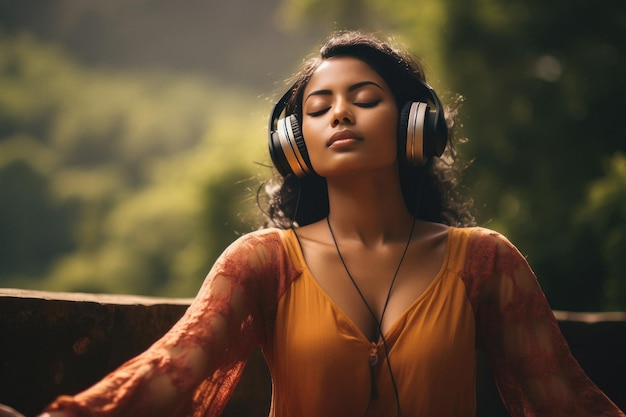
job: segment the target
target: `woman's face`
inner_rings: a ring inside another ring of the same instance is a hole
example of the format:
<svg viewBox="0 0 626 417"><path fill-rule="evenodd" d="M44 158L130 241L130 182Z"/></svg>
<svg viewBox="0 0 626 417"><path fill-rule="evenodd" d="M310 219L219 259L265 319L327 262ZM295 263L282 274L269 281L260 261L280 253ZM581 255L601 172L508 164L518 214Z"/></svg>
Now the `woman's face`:
<svg viewBox="0 0 626 417"><path fill-rule="evenodd" d="M302 132L313 167L319 176L328 177L395 166L397 158L397 144L398 110L393 96L387 84L376 71L363 61L352 57L335 57L323 61L313 74L304 91L302 106Z"/></svg>

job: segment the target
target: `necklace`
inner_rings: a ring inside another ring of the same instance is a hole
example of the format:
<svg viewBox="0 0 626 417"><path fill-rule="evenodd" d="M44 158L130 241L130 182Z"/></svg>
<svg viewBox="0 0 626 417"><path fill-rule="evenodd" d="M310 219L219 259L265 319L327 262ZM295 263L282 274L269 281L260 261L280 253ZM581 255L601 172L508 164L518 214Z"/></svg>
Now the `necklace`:
<svg viewBox="0 0 626 417"><path fill-rule="evenodd" d="M377 397L376 381L374 369L378 362L378 342L381 338L386 356L388 351L386 340L382 331L382 323L390 298L394 284L409 247L416 223L414 216L409 235L403 251L390 283L385 302L379 319L369 304L349 270L341 252L338 244L328 216L326 219L329 230L339 258L350 280L357 291L364 304L375 321L377 329L377 334L376 341L371 342L370 352L368 360L371 372L371 393L370 400ZM398 394L395 380L391 371L391 365L387 356L387 364L396 396L399 416L400 410Z"/></svg>
<svg viewBox="0 0 626 417"><path fill-rule="evenodd" d="M338 244L332 227L330 224L330 218L326 216L326 222L336 250L342 265L354 287L363 301L363 303L376 323L377 331L377 335L376 342L373 342L374 346L376 344L382 335L382 324L389 301L393 287L407 252L408 252L415 227L415 218L413 218L413 222L411 225L411 229L403 251L395 271L391 280L383 308L379 319L360 289L351 273L342 254ZM370 355L370 366L375 366L378 361L378 357L374 351Z"/></svg>
<svg viewBox="0 0 626 417"><path fill-rule="evenodd" d="M376 314L361 291L349 270L339 248L335 234L331 225L329 216L327 216L326 221L329 231L343 267L355 288L373 319L376 324L376 341L370 342L370 352L368 360L370 368L371 386L370 399L364 414L367 415L372 403L372 399L378 397L378 390L376 384L376 376L374 368L378 362L378 342L381 338L387 359L387 367L396 398L397 416L401 416L400 405L400 398L389 360L387 345L387 341L383 334L382 327L383 319L385 315L393 287L405 257L409 249L415 228L415 217L413 217L413 222L402 255L391 280L383 308L380 314L380 321Z"/></svg>

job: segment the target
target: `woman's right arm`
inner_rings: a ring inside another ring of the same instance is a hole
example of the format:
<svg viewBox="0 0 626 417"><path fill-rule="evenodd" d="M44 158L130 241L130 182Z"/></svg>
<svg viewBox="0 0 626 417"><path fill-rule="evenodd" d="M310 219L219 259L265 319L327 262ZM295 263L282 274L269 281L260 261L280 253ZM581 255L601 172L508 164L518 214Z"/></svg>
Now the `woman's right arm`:
<svg viewBox="0 0 626 417"><path fill-rule="evenodd" d="M192 410L203 410L203 415L212 416L220 413L238 380L248 357L253 348L258 345L266 330L261 328L265 320L268 299L271 304L274 285L285 264L279 259L284 252L278 232L255 233L237 239L221 256L211 270L194 301L185 314L172 329L145 352L129 361L90 388L74 396L61 396L45 409L50 417L147 415L168 417L193 415Z"/></svg>

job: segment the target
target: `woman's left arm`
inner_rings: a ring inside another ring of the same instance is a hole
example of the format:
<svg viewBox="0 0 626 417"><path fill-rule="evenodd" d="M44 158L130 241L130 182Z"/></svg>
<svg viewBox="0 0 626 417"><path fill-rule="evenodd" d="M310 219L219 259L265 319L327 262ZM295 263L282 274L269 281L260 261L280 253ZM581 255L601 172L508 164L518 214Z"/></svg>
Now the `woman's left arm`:
<svg viewBox="0 0 626 417"><path fill-rule="evenodd" d="M573 356L533 272L523 256L506 238L494 232L479 229L471 238L468 246L466 274L473 276L465 281L472 283L469 289L476 315L478 344L483 347L489 356L496 382L503 402L513 417L532 416L566 417L587 416L624 417L623 413L587 376Z"/></svg>

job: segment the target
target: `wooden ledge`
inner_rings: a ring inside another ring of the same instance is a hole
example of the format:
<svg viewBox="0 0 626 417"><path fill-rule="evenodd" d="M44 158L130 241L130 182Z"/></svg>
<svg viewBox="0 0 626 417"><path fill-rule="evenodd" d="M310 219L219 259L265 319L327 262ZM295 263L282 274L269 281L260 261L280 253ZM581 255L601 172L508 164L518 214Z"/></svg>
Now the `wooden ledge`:
<svg viewBox="0 0 626 417"><path fill-rule="evenodd" d="M73 292L62 292L31 290L7 288L0 288L0 297L6 297L62 301L85 302L91 302L101 304L128 305L188 305L192 303L193 298L180 298L160 297L120 294L104 294ZM576 312L555 310L554 313L558 321L571 321L588 323L613 322L626 321L626 312Z"/></svg>
<svg viewBox="0 0 626 417"><path fill-rule="evenodd" d="M553 311L558 321L572 321L588 323L613 322L618 322L622 321L626 322L626 312L582 312L560 311Z"/></svg>
<svg viewBox="0 0 626 417"><path fill-rule="evenodd" d="M193 300L193 298L180 298L158 297L118 294L101 294L74 292L60 292L18 289L6 288L0 288L0 297L7 297L31 299L51 300L60 301L87 302L102 304L131 305L189 305Z"/></svg>

